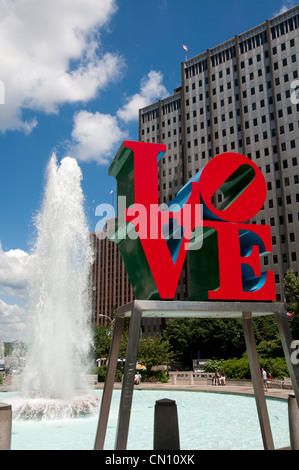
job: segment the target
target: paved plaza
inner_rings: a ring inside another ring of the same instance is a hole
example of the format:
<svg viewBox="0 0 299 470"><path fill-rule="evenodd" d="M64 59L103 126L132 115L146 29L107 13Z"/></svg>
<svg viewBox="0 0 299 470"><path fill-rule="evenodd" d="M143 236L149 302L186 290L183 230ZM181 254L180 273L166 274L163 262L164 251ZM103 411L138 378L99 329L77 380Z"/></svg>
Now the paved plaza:
<svg viewBox="0 0 299 470"><path fill-rule="evenodd" d="M253 385L230 385L228 384L224 386L220 385L207 385L203 382L201 382L191 385L187 382L177 383L178 384L164 383L152 383L144 382L139 385L135 385L133 389L146 390L169 390L173 391L177 390L192 391L211 392L222 393L239 394L250 395L254 395ZM282 389L275 388L271 389L268 389L265 393L267 397L279 399L283 399L287 400L289 395L293 394L293 390L287 389ZM101 390L104 386L104 383L99 383L94 387ZM121 389L122 383L115 383L114 388L117 389Z"/></svg>
<svg viewBox="0 0 299 470"><path fill-rule="evenodd" d="M182 380L175 384L169 382L167 383L162 383L142 382L138 385L134 385L134 389L145 390L167 390L176 391L174 390L191 391L212 392L219 393L238 394L247 395L254 395L254 391L250 381L246 381L246 383L240 385L235 383L230 385L229 380L226 385L207 385L205 381L199 381L190 385L189 380ZM289 395L295 393L291 389L269 388L265 393L267 397L287 400ZM13 385L0 385L0 392L5 392L18 391L20 387ZM99 389L104 389L104 382L99 382L92 388ZM122 383L115 382L114 389L121 389Z"/></svg>

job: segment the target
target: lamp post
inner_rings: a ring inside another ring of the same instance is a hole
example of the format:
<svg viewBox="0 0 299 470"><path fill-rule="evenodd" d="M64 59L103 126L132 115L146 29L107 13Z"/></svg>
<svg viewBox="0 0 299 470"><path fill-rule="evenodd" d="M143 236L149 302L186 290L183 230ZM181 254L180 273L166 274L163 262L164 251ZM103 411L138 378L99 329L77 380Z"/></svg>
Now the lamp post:
<svg viewBox="0 0 299 470"><path fill-rule="evenodd" d="M108 315L102 314L98 314L99 317L103 317L108 319L109 321L110 319L111 325L111 330L113 329L113 325L115 321L115 319L111 319Z"/></svg>

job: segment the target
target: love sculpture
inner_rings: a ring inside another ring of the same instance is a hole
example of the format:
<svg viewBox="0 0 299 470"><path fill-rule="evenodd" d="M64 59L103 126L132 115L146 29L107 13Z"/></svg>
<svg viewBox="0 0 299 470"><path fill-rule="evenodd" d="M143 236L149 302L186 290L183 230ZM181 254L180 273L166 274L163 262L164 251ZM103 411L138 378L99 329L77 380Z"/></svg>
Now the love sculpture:
<svg viewBox="0 0 299 470"><path fill-rule="evenodd" d="M267 189L265 180L259 168L249 158L237 153L225 153L215 156L183 187L167 207L159 207L158 174L158 162L166 151L166 145L129 141L124 141L110 167L109 174L117 179L118 209L118 219L114 234L109 237L117 243L137 299L173 299L176 291L185 260L189 271L190 287L189 296L183 300L234 300L271 301L276 299L274 275L273 271L261 271L261 256L272 252L272 244L270 227L265 225L249 224L248 221L257 214L265 202ZM216 208L213 202L220 190L224 198L220 207Z"/></svg>
<svg viewBox="0 0 299 470"><path fill-rule="evenodd" d="M261 171L251 160L238 153L223 153L212 158L178 193L170 205L159 205L158 162L166 150L166 145L124 141L110 167L109 174L117 179L118 211L116 225L108 237L117 243L137 299L116 309L109 361L95 443L95 449L103 450L122 334L126 318L130 317L126 362L122 386L115 446L116 450L125 450L127 445L140 331L143 316L151 318L239 318L242 322L264 448L274 450L274 444L264 391L261 378L259 361L254 334L253 317L275 315L298 407L299 405L299 364L292 362L292 339L289 324L283 303L276 302L274 272L261 270L261 256L272 251L270 227L247 222L262 208L266 198L266 183ZM175 302L174 295L184 266L188 271L190 291L187 298ZM214 200L222 193L221 205L214 207Z"/></svg>

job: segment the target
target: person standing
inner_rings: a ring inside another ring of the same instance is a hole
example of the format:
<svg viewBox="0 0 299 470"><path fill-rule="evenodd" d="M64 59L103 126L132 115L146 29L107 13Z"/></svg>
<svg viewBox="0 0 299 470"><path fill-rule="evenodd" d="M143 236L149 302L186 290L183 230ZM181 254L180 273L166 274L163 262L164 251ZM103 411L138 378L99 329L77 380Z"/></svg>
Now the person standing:
<svg viewBox="0 0 299 470"><path fill-rule="evenodd" d="M263 367L262 369L262 377L264 390L267 391L267 373Z"/></svg>

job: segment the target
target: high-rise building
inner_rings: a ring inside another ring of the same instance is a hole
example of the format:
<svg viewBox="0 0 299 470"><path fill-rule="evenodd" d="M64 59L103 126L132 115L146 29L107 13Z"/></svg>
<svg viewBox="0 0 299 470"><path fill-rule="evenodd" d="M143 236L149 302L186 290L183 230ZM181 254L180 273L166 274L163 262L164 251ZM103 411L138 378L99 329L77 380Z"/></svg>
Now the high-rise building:
<svg viewBox="0 0 299 470"><path fill-rule="evenodd" d="M95 259L91 269L90 281L92 314L92 320L95 325L109 325L113 322L116 308L126 304L134 300L134 292L124 263L117 245L114 241L109 240L108 235L109 227L114 223L114 219L109 219L104 229L90 234ZM147 334L152 335L160 332L161 328L161 320L156 318L142 318L142 331Z"/></svg>
<svg viewBox="0 0 299 470"><path fill-rule="evenodd" d="M181 64L181 87L175 89L173 95L139 110L139 141L165 143L168 150L159 163L159 185L160 203L170 202L182 186L212 158L221 152L235 152L243 154L257 164L266 179L267 187L267 198L261 212L249 222L271 225L273 252L263 258L262 263L275 273L277 300L283 300L283 277L290 266L298 275L299 241L299 101L294 90L299 87L299 54L299 8L298 6L186 61ZM183 270L176 296L179 300L188 294L187 270ZM222 203L222 195L218 193L215 205Z"/></svg>
<svg viewBox="0 0 299 470"><path fill-rule="evenodd" d="M108 234L109 224L111 224L113 219L109 219L104 230L90 234L91 241L95 256L95 260L92 266L90 284L91 288L92 302L93 322L97 325L106 324L110 325L114 315L116 308L130 302L134 299L134 294L127 272L116 243L108 239Z"/></svg>

